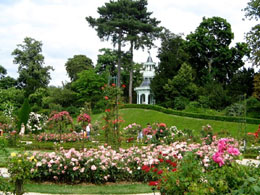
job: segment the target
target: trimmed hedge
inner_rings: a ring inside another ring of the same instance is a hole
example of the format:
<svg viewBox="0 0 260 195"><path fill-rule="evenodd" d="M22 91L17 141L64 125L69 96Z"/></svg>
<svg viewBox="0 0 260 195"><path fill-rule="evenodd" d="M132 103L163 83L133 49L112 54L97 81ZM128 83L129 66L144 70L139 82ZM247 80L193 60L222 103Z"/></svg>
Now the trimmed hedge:
<svg viewBox="0 0 260 195"><path fill-rule="evenodd" d="M235 117L227 116L220 116L208 115L196 113L192 113L174 110L169 108L165 108L160 106L155 105L139 104L126 104L120 109L127 108L133 108L148 109L157 111L169 114L180 116L195 118L204 119L221 121L236 122L245 122L249 124L260 124L260 119L250 118Z"/></svg>

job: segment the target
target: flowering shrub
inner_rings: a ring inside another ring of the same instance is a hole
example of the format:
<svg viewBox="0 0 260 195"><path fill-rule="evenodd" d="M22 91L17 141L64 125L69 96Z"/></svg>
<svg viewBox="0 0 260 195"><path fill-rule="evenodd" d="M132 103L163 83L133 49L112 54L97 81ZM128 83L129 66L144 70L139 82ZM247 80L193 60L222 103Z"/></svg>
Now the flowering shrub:
<svg viewBox="0 0 260 195"><path fill-rule="evenodd" d="M168 171L170 172L178 170L178 166L181 162L186 152L193 151L201 166L206 170L219 167L212 157L218 150L218 144L220 140L216 140L210 145L197 143L187 144L187 142L175 142L169 145L150 145L139 148L137 147L133 147L126 149L119 148L118 152L110 147L105 147L101 146L97 149L85 149L82 151L77 151L74 149L66 150L62 149L57 153L39 153L35 155L37 163L33 169L38 170L33 174L35 180L40 180L44 181L48 180L55 181L60 181L73 183L78 182L88 182L99 183L119 181L157 181L153 174L162 175ZM230 153L226 152L224 156L224 161L226 165L233 161L236 152L230 150ZM231 147L235 148L235 144L231 144L236 141L229 140L228 145ZM145 166L147 171L149 168L148 175L145 170L143 172Z"/></svg>
<svg viewBox="0 0 260 195"><path fill-rule="evenodd" d="M105 85L102 88L106 105L104 120L105 120L105 125L103 128L104 132L105 130L105 135L106 141L109 145L113 145L114 147L119 148L121 140L120 135L120 123L123 122L122 118L119 116L118 111L121 100L122 89L118 87L113 83L110 85Z"/></svg>
<svg viewBox="0 0 260 195"><path fill-rule="evenodd" d="M62 129L67 127L67 125L72 124L73 124L73 121L70 115L67 111L63 111L58 113L55 112L51 113L51 117L48 119L48 123L52 124L53 125L58 127L58 129L60 136L60 140L63 140L61 139L62 133Z"/></svg>
<svg viewBox="0 0 260 195"><path fill-rule="evenodd" d="M47 141L52 142L61 142L59 141L66 142L73 142L85 140L86 141L89 139L81 133L63 133L60 138L60 136L59 134L49 133L42 133L38 135L34 138L38 141L41 142Z"/></svg>
<svg viewBox="0 0 260 195"><path fill-rule="evenodd" d="M43 131L43 128L46 124L47 120L47 116L39 114L32 112L29 114L29 118L26 126L29 131L33 133L39 133Z"/></svg>
<svg viewBox="0 0 260 195"><path fill-rule="evenodd" d="M87 124L91 122L91 118L88 114L84 113L81 113L77 118L77 122L81 124L82 126L86 126Z"/></svg>
<svg viewBox="0 0 260 195"><path fill-rule="evenodd" d="M223 139L218 140L218 151L214 154L212 158L215 162L219 164L220 167L224 165L226 160L232 157L233 156L238 156L240 153L240 151L232 145L229 143L233 141L232 139L225 138L221 138Z"/></svg>
<svg viewBox="0 0 260 195"><path fill-rule="evenodd" d="M213 131L212 127L208 124L204 126L202 126L201 135L203 140L204 139L206 143L207 144L211 144L213 140Z"/></svg>
<svg viewBox="0 0 260 195"><path fill-rule="evenodd" d="M72 123L73 120L72 119L70 115L67 111L63 111L58 113L56 112L52 112L49 119L47 120L50 122L57 122L55 123L59 122L68 123Z"/></svg>
<svg viewBox="0 0 260 195"><path fill-rule="evenodd" d="M10 175L10 182L14 183L15 185L15 193L19 195L22 194L23 194L23 185L25 181L31 178L32 174L35 170L33 168L35 164L37 161L35 158L27 153L11 153L11 155L8 159L8 171Z"/></svg>
<svg viewBox="0 0 260 195"><path fill-rule="evenodd" d="M124 128L123 128L127 136L131 137L135 136L133 137L136 137L140 131L142 131L141 125L134 123L132 124L130 124Z"/></svg>

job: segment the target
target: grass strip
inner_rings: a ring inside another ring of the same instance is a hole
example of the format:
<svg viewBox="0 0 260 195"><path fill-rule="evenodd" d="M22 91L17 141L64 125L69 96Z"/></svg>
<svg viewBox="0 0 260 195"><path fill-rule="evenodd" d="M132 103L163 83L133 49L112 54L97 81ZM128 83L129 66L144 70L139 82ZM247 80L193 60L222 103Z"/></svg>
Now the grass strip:
<svg viewBox="0 0 260 195"><path fill-rule="evenodd" d="M46 193L51 194L129 194L148 193L152 193L151 187L146 184L137 183L131 184L114 184L100 185L96 185L88 184L90 185L83 184L77 185L55 184L29 183L30 184L25 184L25 190L28 192Z"/></svg>

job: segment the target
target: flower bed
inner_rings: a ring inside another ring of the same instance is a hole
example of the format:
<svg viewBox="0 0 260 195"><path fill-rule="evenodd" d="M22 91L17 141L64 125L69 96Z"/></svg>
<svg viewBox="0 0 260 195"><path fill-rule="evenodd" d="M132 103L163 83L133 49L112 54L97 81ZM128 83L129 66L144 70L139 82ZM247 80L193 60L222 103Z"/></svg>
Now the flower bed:
<svg viewBox="0 0 260 195"><path fill-rule="evenodd" d="M186 142L176 142L170 145L151 145L140 148L136 147L132 147L128 149L120 149L116 151L108 147L101 146L97 149L85 149L82 151L78 151L74 149L66 150L62 149L57 153L35 153L35 159L37 159L37 163L32 173L35 180L46 181L56 181L73 183L82 182L102 183L106 182L125 181L150 181L152 178L152 174L146 174L146 172L142 171L142 166L144 165L150 168L160 163L161 155L166 160L174 161L177 165L182 160L183 156L186 152L193 151L198 158L206 170L211 167L222 166L223 164L230 164L237 153L235 150L228 150L230 148L236 149L237 144L234 139L221 139L213 141L211 145L201 144L189 144ZM214 159L213 156L218 152L219 156ZM221 152L219 147L222 147Z"/></svg>
<svg viewBox="0 0 260 195"><path fill-rule="evenodd" d="M61 134L47 133L42 133L36 136L35 135L35 139L40 142L48 141L49 142L58 142L62 141L63 142L70 142L83 141L83 140L87 141L88 139L89 138L82 133L64 133L60 135Z"/></svg>

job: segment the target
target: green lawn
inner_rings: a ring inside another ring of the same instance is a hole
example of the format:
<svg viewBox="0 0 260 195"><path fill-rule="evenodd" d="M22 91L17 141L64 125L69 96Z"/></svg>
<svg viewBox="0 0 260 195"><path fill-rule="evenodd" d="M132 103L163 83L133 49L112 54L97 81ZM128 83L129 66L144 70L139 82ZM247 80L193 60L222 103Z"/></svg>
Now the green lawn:
<svg viewBox="0 0 260 195"><path fill-rule="evenodd" d="M40 184L32 183L30 184L26 184L25 186L25 190L29 192L47 193L54 194L128 194L147 193L152 193L151 187L146 184L122 184L100 185L76 185L54 184Z"/></svg>
<svg viewBox="0 0 260 195"><path fill-rule="evenodd" d="M166 123L168 127L171 126L175 126L179 129L186 129L184 128L193 129L197 131L200 131L203 125L205 125L210 124L212 127L215 133L225 130L229 132L232 136L237 137L235 138L240 137L244 135L244 133L241 129L241 125L240 123L221 121L198 119L186 117L172 115L163 113L156 111L143 109L130 108L126 109L121 109L119 113L120 113L125 121L122 125L123 125L123 127L134 122L142 125L142 127L146 127L147 123L151 124L157 122L161 122ZM246 124L246 132L254 132L258 129L258 125L252 124ZM101 115L98 115L94 117L98 119L99 119Z"/></svg>

